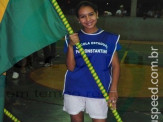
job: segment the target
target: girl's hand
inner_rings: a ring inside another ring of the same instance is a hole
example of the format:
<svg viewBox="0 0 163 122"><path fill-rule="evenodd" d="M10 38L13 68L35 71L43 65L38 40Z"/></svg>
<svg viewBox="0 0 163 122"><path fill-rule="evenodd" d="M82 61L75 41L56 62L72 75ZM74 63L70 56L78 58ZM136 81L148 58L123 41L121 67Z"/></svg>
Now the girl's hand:
<svg viewBox="0 0 163 122"><path fill-rule="evenodd" d="M70 43L68 43L72 46L73 46L81 41L79 41L78 33L73 33L75 34L70 35Z"/></svg>
<svg viewBox="0 0 163 122"><path fill-rule="evenodd" d="M118 98L118 94L117 91L110 91L109 94L109 98L108 105L110 106L111 104L111 107L113 110L116 109L117 102Z"/></svg>

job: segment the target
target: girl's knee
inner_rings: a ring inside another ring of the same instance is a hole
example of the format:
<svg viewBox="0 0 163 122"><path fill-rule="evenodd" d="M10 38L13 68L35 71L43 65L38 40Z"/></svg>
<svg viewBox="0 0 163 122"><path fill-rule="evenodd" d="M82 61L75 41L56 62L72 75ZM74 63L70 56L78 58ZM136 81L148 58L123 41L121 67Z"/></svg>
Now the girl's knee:
<svg viewBox="0 0 163 122"><path fill-rule="evenodd" d="M106 119L92 119L92 122L106 122Z"/></svg>
<svg viewBox="0 0 163 122"><path fill-rule="evenodd" d="M71 122L84 122L84 116L83 112L78 113L80 114L74 115L70 115L71 118Z"/></svg>

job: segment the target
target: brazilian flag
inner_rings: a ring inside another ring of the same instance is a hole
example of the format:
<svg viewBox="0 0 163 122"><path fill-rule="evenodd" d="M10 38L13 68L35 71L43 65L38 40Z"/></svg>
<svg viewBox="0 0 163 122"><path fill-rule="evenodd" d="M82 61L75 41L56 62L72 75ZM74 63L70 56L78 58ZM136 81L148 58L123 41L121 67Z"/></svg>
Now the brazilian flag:
<svg viewBox="0 0 163 122"><path fill-rule="evenodd" d="M0 0L0 54L0 74L1 74L6 71L10 68L17 62L26 57L34 52L39 50L42 48L59 40L67 33L66 29L54 8L53 7L50 0Z"/></svg>
<svg viewBox="0 0 163 122"><path fill-rule="evenodd" d="M4 96L5 86L5 75L1 74L5 72L10 68L16 63L34 52L39 50L44 47L53 43L61 39L67 33L66 29L52 5L50 0L0 0L0 121L3 121Z"/></svg>

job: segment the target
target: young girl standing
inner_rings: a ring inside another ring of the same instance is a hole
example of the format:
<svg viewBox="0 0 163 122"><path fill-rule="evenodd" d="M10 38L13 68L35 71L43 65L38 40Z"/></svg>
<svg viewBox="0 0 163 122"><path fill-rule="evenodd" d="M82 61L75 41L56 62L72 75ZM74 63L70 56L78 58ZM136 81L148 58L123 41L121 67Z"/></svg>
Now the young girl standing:
<svg viewBox="0 0 163 122"><path fill-rule="evenodd" d="M84 111L86 111L92 119L93 122L106 122L107 115L108 109L108 104L113 103L113 109L116 109L116 105L118 97L117 91L117 87L119 76L119 71L120 69L118 57L116 50L118 50L120 47L118 43L119 35L107 32L97 27L96 25L98 18L98 14L97 7L93 4L84 0L83 2L79 3L76 9L76 15L79 22L83 27L78 33L75 33L66 38L66 42L64 50L67 54L66 64L68 69L65 76L64 97L64 105L63 110L69 113L71 118L71 122L84 122ZM88 57L106 90L108 93L110 98L108 103L106 101L93 78L88 68L78 50L74 44L80 42L84 49Z"/></svg>

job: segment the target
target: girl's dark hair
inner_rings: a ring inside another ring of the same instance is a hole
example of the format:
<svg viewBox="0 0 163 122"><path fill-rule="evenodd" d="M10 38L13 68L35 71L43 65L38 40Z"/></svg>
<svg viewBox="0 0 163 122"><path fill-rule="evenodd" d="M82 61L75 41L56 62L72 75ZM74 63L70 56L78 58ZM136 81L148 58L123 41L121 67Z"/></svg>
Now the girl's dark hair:
<svg viewBox="0 0 163 122"><path fill-rule="evenodd" d="M78 12L81 7L85 7L88 6L94 9L95 12L99 11L98 10L97 6L91 2L87 1L82 1L76 6L75 13L77 17L79 17L78 14Z"/></svg>

